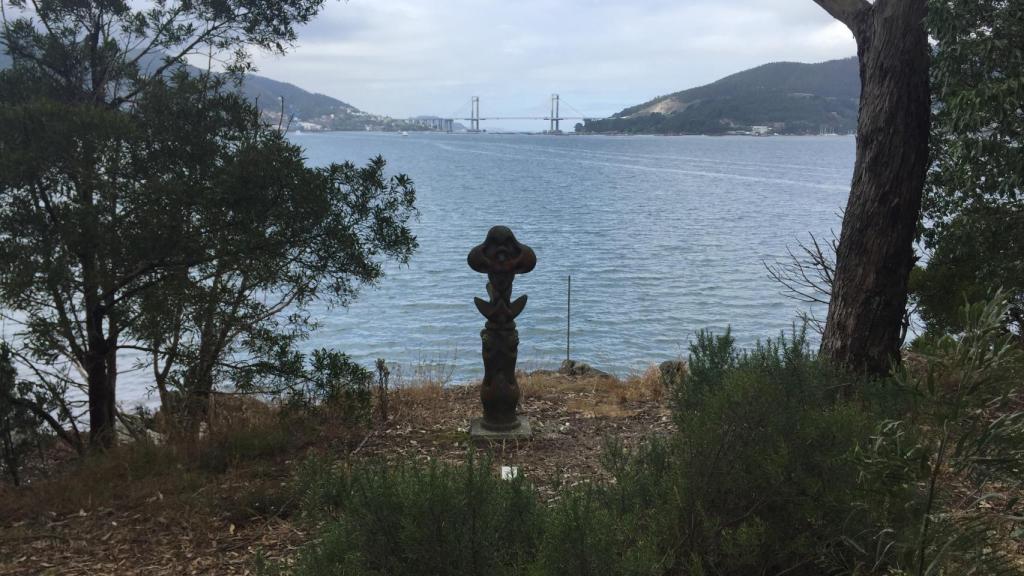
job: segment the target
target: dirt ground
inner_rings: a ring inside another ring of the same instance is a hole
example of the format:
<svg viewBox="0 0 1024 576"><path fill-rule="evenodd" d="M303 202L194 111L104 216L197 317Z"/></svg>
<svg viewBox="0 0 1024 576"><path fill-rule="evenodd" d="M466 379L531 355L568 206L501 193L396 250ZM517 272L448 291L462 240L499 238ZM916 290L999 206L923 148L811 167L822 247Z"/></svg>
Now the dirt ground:
<svg viewBox="0 0 1024 576"><path fill-rule="evenodd" d="M288 489L295 463L311 452L340 460L374 459L463 461L467 449L469 420L481 414L477 387L427 385L394 390L389 396L389 421L354 433L330 434L330 424L300 450L265 461L241 462L218 474L195 472L156 451L140 464L138 455L130 463L116 458L82 465L71 459L53 466L51 479L38 479L25 487L0 486L0 575L15 574L175 574L252 574L258 557L274 560L291 557L309 537L302 521L293 514L298 505ZM478 445L492 455L495 467L512 464L535 483L543 495L551 495L554 483L570 484L601 479L600 455L606 438L615 437L628 446L652 435L668 434L672 425L656 369L623 381L606 377L572 377L546 371L521 375L521 412L529 417L534 434L531 440Z"/></svg>

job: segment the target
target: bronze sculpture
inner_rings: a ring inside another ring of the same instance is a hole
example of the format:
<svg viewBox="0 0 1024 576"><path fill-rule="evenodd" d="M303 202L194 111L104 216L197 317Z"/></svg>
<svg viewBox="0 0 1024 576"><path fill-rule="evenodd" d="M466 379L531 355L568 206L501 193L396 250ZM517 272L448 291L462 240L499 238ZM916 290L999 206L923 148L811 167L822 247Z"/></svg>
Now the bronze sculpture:
<svg viewBox="0 0 1024 576"><path fill-rule="evenodd" d="M521 437L530 435L528 421L516 415L520 394L515 372L519 339L514 319L524 310L527 300L526 294L511 301L512 284L516 274L524 274L533 270L536 264L536 255L530 247L518 242L510 229L504 226L494 226L489 230L484 242L471 250L466 261L474 271L488 275L487 291L490 300L474 299L477 308L487 321L481 333L483 357L485 372L481 388L481 399L483 406L483 418L473 422L470 433L475 436L500 437Z"/></svg>

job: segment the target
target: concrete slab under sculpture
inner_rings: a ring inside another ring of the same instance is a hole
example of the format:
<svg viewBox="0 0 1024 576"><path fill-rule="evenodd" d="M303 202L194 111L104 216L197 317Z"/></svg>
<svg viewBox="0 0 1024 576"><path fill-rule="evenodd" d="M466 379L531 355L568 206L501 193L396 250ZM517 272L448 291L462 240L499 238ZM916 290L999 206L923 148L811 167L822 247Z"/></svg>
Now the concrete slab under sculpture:
<svg viewBox="0 0 1024 576"><path fill-rule="evenodd" d="M491 441L524 440L532 437L532 430L529 419L524 415L517 415L517 425L509 430L499 431L490 430L481 425L483 418L472 418L469 432L472 440L479 441Z"/></svg>
<svg viewBox="0 0 1024 576"><path fill-rule="evenodd" d="M533 270L536 264L536 255L530 247L518 242L510 229L504 226L494 226L489 230L485 241L471 250L466 260L471 269L488 275L487 292L490 300L474 299L477 309L487 320L481 334L483 359L485 371L481 386L482 418L475 419L471 425L470 434L473 439L499 440L528 438L532 433L527 418L516 413L520 396L515 370L519 340L514 319L524 310L527 300L526 294L511 301L512 284L516 274L524 274Z"/></svg>

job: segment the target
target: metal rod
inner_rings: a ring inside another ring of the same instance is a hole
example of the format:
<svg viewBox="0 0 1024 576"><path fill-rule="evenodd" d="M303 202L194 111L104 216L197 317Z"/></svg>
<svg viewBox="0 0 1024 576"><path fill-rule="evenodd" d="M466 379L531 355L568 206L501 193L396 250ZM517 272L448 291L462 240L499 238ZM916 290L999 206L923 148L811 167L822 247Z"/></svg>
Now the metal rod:
<svg viewBox="0 0 1024 576"><path fill-rule="evenodd" d="M570 361L570 344L571 322L571 275L568 276L567 293L567 320L566 343L566 360Z"/></svg>

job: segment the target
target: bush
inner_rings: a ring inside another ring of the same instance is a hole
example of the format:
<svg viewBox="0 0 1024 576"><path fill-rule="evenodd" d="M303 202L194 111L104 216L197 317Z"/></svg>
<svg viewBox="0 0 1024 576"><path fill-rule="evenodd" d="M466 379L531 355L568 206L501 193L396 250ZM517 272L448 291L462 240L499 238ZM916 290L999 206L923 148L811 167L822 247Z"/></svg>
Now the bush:
<svg viewBox="0 0 1024 576"><path fill-rule="evenodd" d="M441 576L521 574L537 543L539 521L537 499L531 487L521 479L503 481L495 478L489 459L476 460L471 453L465 465L455 466L435 462L424 468L411 465L388 466L383 464L369 465L338 471L315 461L305 464L300 475L299 488L307 515L335 518L327 524L322 540L304 554L295 570L296 574L341 574Z"/></svg>
<svg viewBox="0 0 1024 576"><path fill-rule="evenodd" d="M16 485L21 483L20 470L27 455L34 445L40 423L36 417L18 402L25 396L24 386L19 384L11 350L5 342L0 342L0 479L6 476Z"/></svg>
<svg viewBox="0 0 1024 576"><path fill-rule="evenodd" d="M353 361L345 354L334 350L318 349L313 352L307 366L288 388L287 400L290 405L304 411L316 409L338 419L339 423L346 425L365 425L370 422L372 413L372 392L373 374L366 369Z"/></svg>
<svg viewBox="0 0 1024 576"><path fill-rule="evenodd" d="M926 267L915 267L911 275L911 295L917 306L917 311L927 330L933 337L948 333L962 333L965 328L961 311L965 302L978 303L990 300L996 291L1003 289L1008 304L1001 323L1017 335L1019 343L1024 344L1024 240L1024 207L995 206L966 209L950 222L930 242L931 253Z"/></svg>
<svg viewBox="0 0 1024 576"><path fill-rule="evenodd" d="M871 429L874 420L858 407L839 398L845 383L841 377L816 360L808 349L804 330L794 330L793 336L761 344L747 354L737 352L728 333L720 338L703 332L691 350L691 370L675 416L679 430L674 440L671 489L677 496L660 510L678 519L671 525L673 555L693 572L723 574L818 574L814 562L820 550L838 537L851 495L856 488L857 468L850 455Z"/></svg>
<svg viewBox="0 0 1024 576"><path fill-rule="evenodd" d="M690 373L673 389L678 433L665 440L651 440L630 451L613 441L606 446L604 464L614 481L560 488L547 506L523 480L498 481L486 459L458 465L356 466L340 472L316 460L303 467L299 481L306 509L317 519L329 518L324 538L301 555L295 574L396 574L656 575L843 574L858 575L1021 574L1008 555L1005 536L1012 520L1023 516L1017 497L1024 488L1024 414L1018 391L1022 366L1021 351L999 323L1006 306L973 306L966 311L964 336L922 342L918 360L892 380L862 383L832 369L809 352L803 329L740 353L729 336L701 333L691 350Z"/></svg>
<svg viewBox="0 0 1024 576"><path fill-rule="evenodd" d="M880 566L910 574L1022 574L1024 570L1011 553L1012 543L1005 537L1024 514L1019 498L1024 488L1024 405L1020 392L1024 353L1004 324L1007 305L1000 294L994 302L969 305L962 309L958 323L963 329L962 336L926 336L916 343L916 367L904 367L893 382L907 397L907 408L901 419L885 419L877 427L871 442L858 451L861 473L859 497L851 506L866 528L856 534L851 532L839 566L850 572L865 566Z"/></svg>
<svg viewBox="0 0 1024 576"><path fill-rule="evenodd" d="M266 413L257 415L247 414L240 414L232 418L213 423L207 436L196 444L197 456L195 462L198 467L206 472L222 473L242 462L271 459L287 453L308 436L303 428L307 425L302 417L283 412L272 413L270 407L265 407Z"/></svg>
<svg viewBox="0 0 1024 576"><path fill-rule="evenodd" d="M286 452L290 444L288 432L282 427L260 427L234 430L219 434L200 445L197 464L200 469L210 472L222 473L242 462L270 458Z"/></svg>
<svg viewBox="0 0 1024 576"><path fill-rule="evenodd" d="M728 327L724 335L716 336L708 330L701 330L696 333L696 341L690 345L690 355L687 367L687 376L667 383L671 388L671 397L675 415L680 415L699 406L708 390L719 387L726 371L735 367L739 358L735 346L735 340L731 335L731 331Z"/></svg>
<svg viewBox="0 0 1024 576"><path fill-rule="evenodd" d="M671 520L667 505L672 496L670 475L671 457L668 444L658 441L646 443L634 451L626 451L614 440L606 444L604 464L613 477L613 482L605 484L584 484L563 490L558 500L547 510L544 535L532 573L539 574L584 576L661 574L671 563L671 557L665 555L670 531L664 528Z"/></svg>

